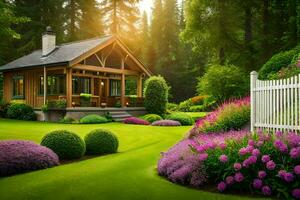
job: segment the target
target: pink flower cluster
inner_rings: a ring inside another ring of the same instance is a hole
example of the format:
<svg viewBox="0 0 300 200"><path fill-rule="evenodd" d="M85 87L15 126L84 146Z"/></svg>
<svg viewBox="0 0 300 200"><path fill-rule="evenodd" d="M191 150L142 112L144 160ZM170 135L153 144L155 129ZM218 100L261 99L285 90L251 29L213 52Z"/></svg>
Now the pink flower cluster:
<svg viewBox="0 0 300 200"><path fill-rule="evenodd" d="M206 127L207 126L214 124L217 120L220 114L224 109L230 105L232 105L238 108L238 107L245 106L250 106L250 97L246 97L241 99L236 99L228 101L224 103L220 106L214 111L209 114L205 117L197 121L195 126L199 129L202 129Z"/></svg>
<svg viewBox="0 0 300 200"><path fill-rule="evenodd" d="M130 117L128 118L127 118L123 120L123 123L128 124L143 125L147 125L151 124L147 121L139 118L134 117Z"/></svg>

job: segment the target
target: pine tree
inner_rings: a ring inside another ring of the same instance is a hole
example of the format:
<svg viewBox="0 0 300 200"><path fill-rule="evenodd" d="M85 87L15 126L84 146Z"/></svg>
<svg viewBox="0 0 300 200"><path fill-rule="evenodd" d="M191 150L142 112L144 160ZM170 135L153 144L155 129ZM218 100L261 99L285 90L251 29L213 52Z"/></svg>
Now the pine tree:
<svg viewBox="0 0 300 200"><path fill-rule="evenodd" d="M79 39L79 32L80 26L79 28L80 18L80 14L81 16L80 9L80 5L81 1L79 0L66 0L65 13L66 26L65 27L67 35L66 36L66 40L69 41L74 41Z"/></svg>
<svg viewBox="0 0 300 200"><path fill-rule="evenodd" d="M93 37L99 36L103 34L104 30L101 13L99 2L96 0L81 0L79 7L81 11L81 15L79 25L80 31L79 35L80 39L92 38Z"/></svg>
<svg viewBox="0 0 300 200"><path fill-rule="evenodd" d="M146 65L147 66L149 66L150 62L151 62L150 57L149 51L150 49L150 39L149 30L148 17L146 12L144 11L142 19L141 34L141 57L143 61Z"/></svg>

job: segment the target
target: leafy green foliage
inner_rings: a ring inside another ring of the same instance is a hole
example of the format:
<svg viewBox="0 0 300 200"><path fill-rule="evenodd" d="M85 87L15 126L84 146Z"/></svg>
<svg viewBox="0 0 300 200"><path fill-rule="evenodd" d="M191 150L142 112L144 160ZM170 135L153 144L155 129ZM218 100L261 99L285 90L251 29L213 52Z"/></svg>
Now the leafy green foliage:
<svg viewBox="0 0 300 200"><path fill-rule="evenodd" d="M7 111L6 115L8 118L22 120L32 121L36 120L36 115L32 107L23 103L12 103L7 107Z"/></svg>
<svg viewBox="0 0 300 200"><path fill-rule="evenodd" d="M160 76L151 76L145 83L145 91L144 89L145 102L144 100L145 107L149 113L157 114L160 115L165 113L166 111L166 105L168 101L168 96L169 88L164 78Z"/></svg>
<svg viewBox="0 0 300 200"><path fill-rule="evenodd" d="M180 103L178 109L180 110L178 111L188 112L189 111L191 106L193 106L193 103L191 99L187 99L189 100L186 100Z"/></svg>
<svg viewBox="0 0 300 200"><path fill-rule="evenodd" d="M66 116L61 120L60 119L60 123L67 124L73 124L78 123L78 121L70 117Z"/></svg>
<svg viewBox="0 0 300 200"><path fill-rule="evenodd" d="M83 124L97 124L106 123L109 121L103 116L102 116L94 114L90 114L90 115L85 116L80 119L80 123Z"/></svg>
<svg viewBox="0 0 300 200"><path fill-rule="evenodd" d="M178 104L174 103L167 103L166 107L167 111L168 112L177 111L178 109Z"/></svg>
<svg viewBox="0 0 300 200"><path fill-rule="evenodd" d="M259 71L259 78L262 79L269 79L276 74L283 68L284 68L288 67L291 63L294 57L297 57L299 53L300 52L295 49L292 50L280 52L277 54L276 54L265 63Z"/></svg>
<svg viewBox="0 0 300 200"><path fill-rule="evenodd" d="M62 100L48 100L46 103L46 105L42 106L42 110L43 112L47 112L52 109L65 109L67 106L66 100L64 99L60 99Z"/></svg>
<svg viewBox="0 0 300 200"><path fill-rule="evenodd" d="M58 131L54 131L47 134L42 138L41 145L49 148L55 152L59 157L61 159L73 159L80 158L85 154L86 148L84 141L79 136L72 132L65 130L56 130Z"/></svg>
<svg viewBox="0 0 300 200"><path fill-rule="evenodd" d="M197 86L197 90L199 94L206 94L211 96L217 100L218 102L222 102L231 98L244 96L248 91L249 86L248 82L248 78L238 67L231 65L226 66L218 65L211 65L204 76L200 78Z"/></svg>
<svg viewBox="0 0 300 200"><path fill-rule="evenodd" d="M204 107L205 109L204 105L194 105L196 106L191 106L189 109L190 112L200 112L204 111Z"/></svg>
<svg viewBox="0 0 300 200"><path fill-rule="evenodd" d="M155 114L148 114L141 117L141 118L149 122L150 123L154 123L152 122L160 120L164 119L160 116Z"/></svg>
<svg viewBox="0 0 300 200"><path fill-rule="evenodd" d="M177 121L181 123L181 125L185 126L186 125L190 125L194 124L194 120L190 115L183 113L179 112L176 112L172 113L166 116L165 118L171 120Z"/></svg>
<svg viewBox="0 0 300 200"><path fill-rule="evenodd" d="M107 130L101 129L96 129L86 135L84 139L86 144L86 154L90 155L105 154L113 153L117 152L118 147L119 145L118 138L111 132Z"/></svg>

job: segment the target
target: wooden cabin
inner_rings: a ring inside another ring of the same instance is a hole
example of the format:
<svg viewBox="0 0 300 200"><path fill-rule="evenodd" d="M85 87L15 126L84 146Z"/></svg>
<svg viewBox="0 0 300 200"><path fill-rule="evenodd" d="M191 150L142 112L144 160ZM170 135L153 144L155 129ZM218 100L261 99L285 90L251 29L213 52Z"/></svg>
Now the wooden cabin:
<svg viewBox="0 0 300 200"><path fill-rule="evenodd" d="M114 107L118 104L122 107L130 106L125 87L128 80L136 84L136 90L137 100L142 106L142 88L143 80L152 74L141 61L137 59L121 40L115 36L107 36L57 45L55 34L49 26L42 37L42 49L35 51L28 55L22 57L0 67L0 72L3 72L4 82L4 99L7 103L13 100L22 100L36 109L40 109L44 105L50 100L66 99L67 108L82 107L80 104L80 93L86 93L91 94L91 107Z"/></svg>

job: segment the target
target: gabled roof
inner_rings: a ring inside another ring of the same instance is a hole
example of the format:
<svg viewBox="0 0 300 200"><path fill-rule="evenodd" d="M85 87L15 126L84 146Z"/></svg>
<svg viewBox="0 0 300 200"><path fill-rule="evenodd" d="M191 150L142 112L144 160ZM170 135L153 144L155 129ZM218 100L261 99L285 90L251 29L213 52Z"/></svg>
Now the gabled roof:
<svg viewBox="0 0 300 200"><path fill-rule="evenodd" d="M85 54L87 54L92 51L96 48L103 46L103 47L117 40L117 41L121 42L117 37L109 35L111 36L107 36L101 37L80 41L62 44L56 47L56 49L47 56L43 57L42 54L42 50L37 50L28 55L26 55L0 67L0 72L2 71L18 69L31 67L50 66L65 65L69 65L73 61ZM151 73L139 60L135 58L136 60L142 68L151 74Z"/></svg>

